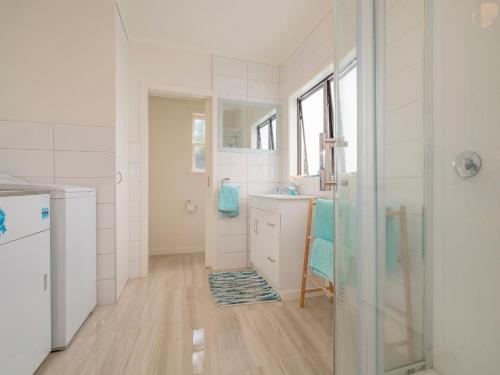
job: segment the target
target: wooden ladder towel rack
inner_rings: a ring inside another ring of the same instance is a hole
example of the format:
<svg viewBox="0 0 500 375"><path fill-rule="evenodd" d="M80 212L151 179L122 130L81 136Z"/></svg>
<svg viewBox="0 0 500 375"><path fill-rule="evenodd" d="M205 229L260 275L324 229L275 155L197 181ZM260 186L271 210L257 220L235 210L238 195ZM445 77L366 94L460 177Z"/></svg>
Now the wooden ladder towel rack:
<svg viewBox="0 0 500 375"><path fill-rule="evenodd" d="M305 293L324 291L329 298L332 303L335 295L335 290L333 282L328 281L328 287L325 287L325 282L318 277L314 277L313 275L308 273L309 265L309 261L310 245L312 240L315 239L311 235L313 210L316 205L316 200L311 199L309 203L307 224L304 254L303 271L301 289L300 303L300 307L303 308L305 303ZM307 280L316 286L316 288L307 289Z"/></svg>

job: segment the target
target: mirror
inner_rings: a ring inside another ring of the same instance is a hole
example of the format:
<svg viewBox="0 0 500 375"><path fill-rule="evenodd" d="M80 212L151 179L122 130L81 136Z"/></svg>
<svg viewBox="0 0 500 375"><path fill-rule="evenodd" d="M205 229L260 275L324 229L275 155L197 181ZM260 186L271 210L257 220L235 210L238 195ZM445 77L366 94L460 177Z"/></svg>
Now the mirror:
<svg viewBox="0 0 500 375"><path fill-rule="evenodd" d="M278 138L279 106L274 104L248 102L227 100L220 100L219 109L219 143L223 149L250 149L266 151L270 151L277 150Z"/></svg>

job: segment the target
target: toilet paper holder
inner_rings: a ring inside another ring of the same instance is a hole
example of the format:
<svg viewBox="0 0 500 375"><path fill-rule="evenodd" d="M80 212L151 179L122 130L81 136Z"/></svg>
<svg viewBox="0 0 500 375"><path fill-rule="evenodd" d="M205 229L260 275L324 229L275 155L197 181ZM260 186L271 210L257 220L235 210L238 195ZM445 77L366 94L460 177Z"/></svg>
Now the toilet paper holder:
<svg viewBox="0 0 500 375"><path fill-rule="evenodd" d="M184 206L186 211L189 212L195 212L197 208L197 206L194 202L190 200L186 200Z"/></svg>

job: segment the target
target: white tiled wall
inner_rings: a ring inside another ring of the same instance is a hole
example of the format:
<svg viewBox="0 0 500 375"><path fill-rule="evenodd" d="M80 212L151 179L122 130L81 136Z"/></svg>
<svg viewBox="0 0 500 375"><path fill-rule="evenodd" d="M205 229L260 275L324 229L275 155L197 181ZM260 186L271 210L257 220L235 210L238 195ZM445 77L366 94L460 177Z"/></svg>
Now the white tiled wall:
<svg viewBox="0 0 500 375"><path fill-rule="evenodd" d="M114 303L115 299L115 192L115 183L114 179L115 163L114 145L115 131L114 127L101 127L59 124L32 123L9 121L0 121L0 173L5 173L34 182L64 184L94 187L97 192L97 250L98 304Z"/></svg>
<svg viewBox="0 0 500 375"><path fill-rule="evenodd" d="M280 185L281 175L281 156L279 152L271 153L265 153L253 151L241 152L219 152L217 154L216 178L219 188L222 179L227 177L231 180L226 184L240 186L240 215L236 218L223 218L218 214L217 232L218 236L217 256L215 258L215 268L220 269L240 268L248 266L248 196L252 194L269 193ZM275 66L222 57L213 56L213 79L214 89L219 97L257 102L279 102L279 67ZM277 144L281 144L280 138Z"/></svg>
<svg viewBox="0 0 500 375"><path fill-rule="evenodd" d="M417 333L415 340L416 357L420 358L423 354L422 338L423 328L424 263L423 259L423 218L424 196L424 80L424 3L418 0L399 0L387 4L385 11L386 26L385 33L385 75L384 79L385 89L384 156L384 185L386 206L396 209L403 205L407 208L407 213L410 259L410 279L413 316L413 327ZM404 310L404 301L403 276L398 269L396 273L387 273L384 289L387 303L398 306ZM398 341L405 332L403 324L394 324L394 320L387 319L386 342ZM395 367L404 364L393 359L393 363L386 364ZM399 349L403 351L407 349L402 345Z"/></svg>
<svg viewBox="0 0 500 375"><path fill-rule="evenodd" d="M296 175L295 165L296 165L295 143L290 142L290 137L295 137L296 129L296 107L290 105L290 100L294 103L296 99L304 90L309 85L313 85L316 80L318 81L325 76L333 72L333 54L334 48L333 25L333 13L331 10L320 22L289 57L280 69L280 103L282 108L283 120L286 125L282 129L282 175L284 183L288 182L289 175Z"/></svg>
<svg viewBox="0 0 500 375"><path fill-rule="evenodd" d="M141 271L141 197L140 193L141 185L140 143L131 143L129 145L129 198L130 220L130 252L129 275L130 278L135 278L140 277Z"/></svg>

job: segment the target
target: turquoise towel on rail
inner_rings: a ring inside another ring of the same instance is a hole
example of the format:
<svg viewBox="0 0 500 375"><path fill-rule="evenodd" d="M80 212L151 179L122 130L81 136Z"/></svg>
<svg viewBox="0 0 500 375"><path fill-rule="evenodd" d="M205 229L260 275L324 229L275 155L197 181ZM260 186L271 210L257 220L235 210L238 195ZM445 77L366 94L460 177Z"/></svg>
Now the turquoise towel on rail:
<svg viewBox="0 0 500 375"><path fill-rule="evenodd" d="M223 184L219 191L218 209L223 217L235 217L239 216L239 196L240 186L231 186Z"/></svg>
<svg viewBox="0 0 500 375"><path fill-rule="evenodd" d="M324 278L329 280L333 282L334 276L334 255L333 242L328 241L320 238L315 238L312 245L312 250L310 260L310 266L313 272Z"/></svg>
<svg viewBox="0 0 500 375"><path fill-rule="evenodd" d="M333 213L334 207L334 200L319 199L316 201L315 216L313 234L314 240L312 244L312 249L310 259L310 266L314 273L333 282L334 274L334 249L333 245L334 231L334 217Z"/></svg>
<svg viewBox="0 0 500 375"><path fill-rule="evenodd" d="M328 241L333 242L334 238L334 217L333 213L334 209L334 200L318 199L316 202L315 215L314 228L313 233L313 237L323 239Z"/></svg>

